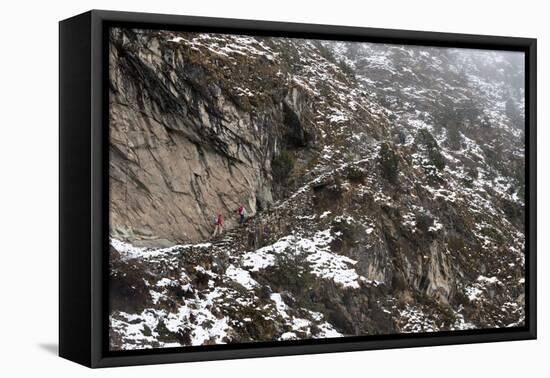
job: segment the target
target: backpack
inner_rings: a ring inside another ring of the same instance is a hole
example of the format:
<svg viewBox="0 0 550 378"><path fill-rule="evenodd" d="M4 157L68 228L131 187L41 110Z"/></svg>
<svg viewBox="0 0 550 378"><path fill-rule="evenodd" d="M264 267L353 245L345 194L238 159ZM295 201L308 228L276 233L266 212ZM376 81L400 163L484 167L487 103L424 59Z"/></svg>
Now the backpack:
<svg viewBox="0 0 550 378"><path fill-rule="evenodd" d="M216 215L213 219L213 224L216 225L217 225L218 221L218 217Z"/></svg>

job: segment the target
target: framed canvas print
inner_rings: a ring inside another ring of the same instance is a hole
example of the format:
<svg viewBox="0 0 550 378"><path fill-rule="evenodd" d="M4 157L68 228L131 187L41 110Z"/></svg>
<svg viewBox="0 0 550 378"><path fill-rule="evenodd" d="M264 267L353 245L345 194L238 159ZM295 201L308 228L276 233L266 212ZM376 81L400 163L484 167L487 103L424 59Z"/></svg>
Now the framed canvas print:
<svg viewBox="0 0 550 378"><path fill-rule="evenodd" d="M92 11L60 22L60 356L94 367L527 339L536 338L536 118L536 40L531 39L100 11Z"/></svg>

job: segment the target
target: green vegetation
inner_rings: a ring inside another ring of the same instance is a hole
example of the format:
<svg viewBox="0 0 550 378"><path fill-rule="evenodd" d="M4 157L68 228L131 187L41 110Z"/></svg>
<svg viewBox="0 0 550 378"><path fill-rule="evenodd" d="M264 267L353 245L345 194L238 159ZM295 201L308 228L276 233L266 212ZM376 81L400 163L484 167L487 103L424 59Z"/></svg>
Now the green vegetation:
<svg viewBox="0 0 550 378"><path fill-rule="evenodd" d="M279 183L282 184L287 182L291 172L294 167L295 160L291 153L284 149L281 153L273 158L271 163L273 176L274 180Z"/></svg>
<svg viewBox="0 0 550 378"><path fill-rule="evenodd" d="M502 198L502 209L504 213L508 219L513 220L520 224L522 224L524 220L524 210L523 206L509 200Z"/></svg>
<svg viewBox="0 0 550 378"><path fill-rule="evenodd" d="M453 236L452 236L448 238L447 243L447 247L450 252L455 253L459 253L463 251L465 249L466 245L463 237Z"/></svg>
<svg viewBox="0 0 550 378"><path fill-rule="evenodd" d="M141 327L143 327L143 332L142 332L144 336L150 337L152 334L152 332L149 326L145 324Z"/></svg>
<svg viewBox="0 0 550 378"><path fill-rule="evenodd" d="M338 66L344 74L349 80L354 81L356 80L355 73L352 67L347 64L345 60L344 61L343 59L338 62Z"/></svg>
<svg viewBox="0 0 550 378"><path fill-rule="evenodd" d="M506 115L510 120L512 123L514 127L519 128L523 127L523 117L515 102L514 102L511 98L506 101L505 105L505 109Z"/></svg>
<svg viewBox="0 0 550 378"><path fill-rule="evenodd" d="M463 101L460 105L460 107L457 112L458 117L463 123L467 123L471 127L475 127L478 120L482 113L480 109L474 102L471 98Z"/></svg>
<svg viewBox="0 0 550 378"><path fill-rule="evenodd" d="M482 120L481 125L484 128L491 128L491 122L490 118L486 115L485 115Z"/></svg>
<svg viewBox="0 0 550 378"><path fill-rule="evenodd" d="M457 321L456 316L454 310L447 304L437 303L436 308L441 318L443 327L450 327Z"/></svg>
<svg viewBox="0 0 550 378"><path fill-rule="evenodd" d="M332 221L332 228L335 233L340 233L342 240L350 245L357 244L357 228L352 224L342 220L340 221Z"/></svg>
<svg viewBox="0 0 550 378"><path fill-rule="evenodd" d="M424 146L427 150L428 158L431 164L435 166L439 170L443 170L445 166L445 160L443 156L440 151L440 148L437 142L432 135L427 129L419 129L417 137L418 142Z"/></svg>
<svg viewBox="0 0 550 378"><path fill-rule="evenodd" d="M447 131L447 141L449 145L450 148L454 150L459 150L461 147L461 137L460 132L457 121L452 121L448 124Z"/></svg>
<svg viewBox="0 0 550 378"><path fill-rule="evenodd" d="M290 67L300 65L300 54L298 50L294 45L290 44L282 44L279 48L280 53L281 61L286 62Z"/></svg>
<svg viewBox="0 0 550 378"><path fill-rule="evenodd" d="M276 255L275 258L274 270L269 273L271 284L276 287L288 290L297 296L299 296L307 292L308 288L316 281L312 273L311 265L307 260L307 254L289 247L283 252Z"/></svg>
<svg viewBox="0 0 550 378"><path fill-rule="evenodd" d="M350 164L346 169L346 176L348 180L352 181L359 182L363 181L366 176L366 172L355 164Z"/></svg>
<svg viewBox="0 0 550 378"><path fill-rule="evenodd" d="M437 143L437 142L427 128L423 128L419 130L418 129L417 140L417 141L429 150L434 149L438 149L439 147Z"/></svg>
<svg viewBox="0 0 550 378"><path fill-rule="evenodd" d="M396 183L398 175L399 170L399 166L398 157L389 142L384 142L381 146L378 159L383 175L388 181L392 183Z"/></svg>
<svg viewBox="0 0 550 378"><path fill-rule="evenodd" d="M332 51L321 42L317 40L314 40L313 43L316 47L320 55L327 60L331 62L335 62L335 59L333 54Z"/></svg>
<svg viewBox="0 0 550 378"><path fill-rule="evenodd" d="M416 215L415 213L416 224L417 228L424 233L428 233L429 227L433 225L433 221L432 217L427 214L423 213L417 213Z"/></svg>
<svg viewBox="0 0 550 378"><path fill-rule="evenodd" d="M452 299L452 302L456 305L460 306L460 305L464 306L469 304L470 302L469 298L468 297L464 292L463 290L457 290L454 295Z"/></svg>
<svg viewBox="0 0 550 378"><path fill-rule="evenodd" d="M441 153L437 150L431 150L429 153L429 158L432 164L440 171L444 169L445 165L445 160Z"/></svg>

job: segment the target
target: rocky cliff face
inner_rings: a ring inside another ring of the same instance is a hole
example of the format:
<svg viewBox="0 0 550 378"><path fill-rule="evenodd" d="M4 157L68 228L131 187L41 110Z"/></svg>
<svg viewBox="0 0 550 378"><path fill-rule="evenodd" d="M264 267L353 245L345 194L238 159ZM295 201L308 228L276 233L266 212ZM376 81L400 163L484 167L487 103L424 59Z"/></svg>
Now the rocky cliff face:
<svg viewBox="0 0 550 378"><path fill-rule="evenodd" d="M113 234L144 244L154 245L206 239L211 233L213 217L219 213L232 214L242 204L246 205L251 215L274 200L270 161L280 149L284 137L283 132L288 133L300 143L307 133L299 121L306 113L302 97L307 95L298 89L283 86L275 75L277 67L268 51L260 45L250 47L249 54L238 59L222 55L205 56L202 52L191 49L176 39L170 40L164 33L154 34L135 33L131 31L117 31L112 34L110 51L111 77L110 109L111 113L111 199ZM250 97L247 91L235 85L252 72L261 77L263 81L251 83L256 91L265 91L266 95ZM234 226L234 222L228 218L228 227Z"/></svg>
<svg viewBox="0 0 550 378"><path fill-rule="evenodd" d="M466 329L523 325L524 314L524 172L523 57L512 53L205 34L113 29L110 48L111 302L111 348L119 349ZM220 212L225 216L226 234L212 239L213 218ZM247 208L247 222L238 228L236 210L241 203Z"/></svg>

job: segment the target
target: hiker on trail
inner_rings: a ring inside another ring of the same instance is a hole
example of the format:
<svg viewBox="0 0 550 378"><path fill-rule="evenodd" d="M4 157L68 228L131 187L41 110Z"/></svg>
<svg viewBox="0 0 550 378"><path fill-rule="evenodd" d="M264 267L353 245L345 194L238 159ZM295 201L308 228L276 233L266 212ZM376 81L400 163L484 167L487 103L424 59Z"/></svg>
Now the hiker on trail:
<svg viewBox="0 0 550 378"><path fill-rule="evenodd" d="M215 227L213 235L214 238L217 234L221 235L223 231L222 217L222 213L218 214L217 218L215 218Z"/></svg>
<svg viewBox="0 0 550 378"><path fill-rule="evenodd" d="M239 217L240 215L239 223L241 226L244 222L245 214L245 209L243 205L240 205L239 210L238 208Z"/></svg>

